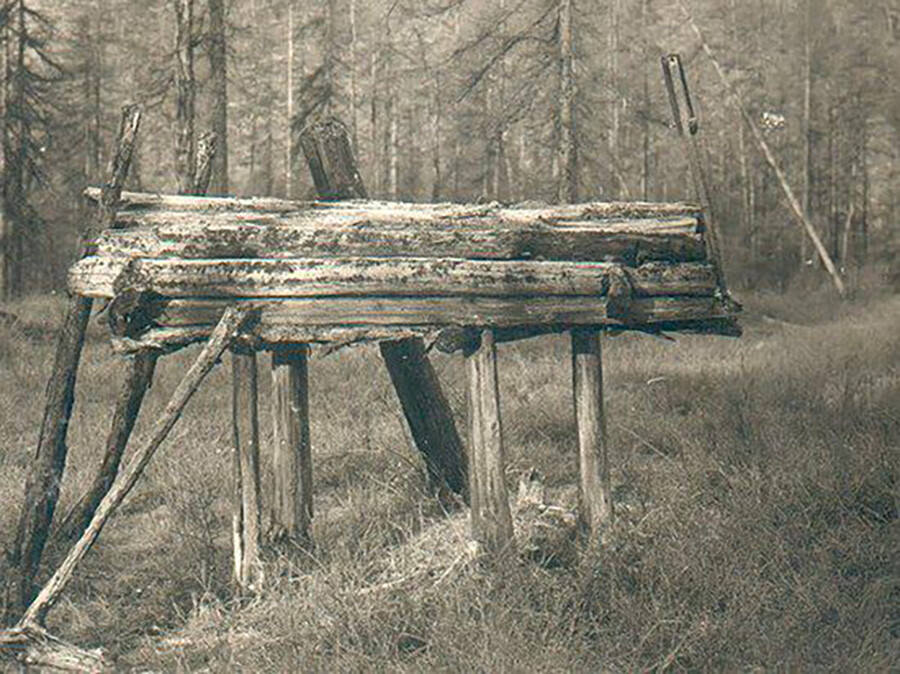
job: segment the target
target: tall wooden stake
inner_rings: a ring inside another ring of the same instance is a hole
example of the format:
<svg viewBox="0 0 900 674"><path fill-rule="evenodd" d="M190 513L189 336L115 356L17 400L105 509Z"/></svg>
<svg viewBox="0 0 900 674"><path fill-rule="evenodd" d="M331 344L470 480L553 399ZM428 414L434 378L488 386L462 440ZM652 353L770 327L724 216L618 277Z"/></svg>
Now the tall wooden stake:
<svg viewBox="0 0 900 674"><path fill-rule="evenodd" d="M6 604L3 617L5 622L13 622L25 607L32 596L34 579L38 570L56 507L67 455L66 436L74 400L76 378L87 323L91 313L92 302L90 298L77 296L70 299L57 344L52 373L46 389L46 403L36 452L26 479L25 498L19 520L13 547L9 555L5 592ZM115 219L115 209L128 173L142 113L138 106L127 106L122 112L116 150L110 164L109 179L102 189L97 229L112 227ZM80 257L90 255L94 249L94 232L92 228L82 235Z"/></svg>
<svg viewBox="0 0 900 674"><path fill-rule="evenodd" d="M469 470L470 499L473 535L490 553L499 553L513 540L513 528L505 477L505 463L500 410L495 341L492 329L486 329L481 332L479 345L471 346L465 351L468 382Z"/></svg>
<svg viewBox="0 0 900 674"><path fill-rule="evenodd" d="M417 447L424 456L432 486L439 489L444 486L466 497L466 465L465 452L454 422L452 412L440 385L437 375L427 356L423 341L417 338L394 342L380 342L380 349ZM368 198L352 152L346 127L336 119L330 119L305 129L301 134L300 141L320 198L330 200Z"/></svg>
<svg viewBox="0 0 900 674"><path fill-rule="evenodd" d="M591 541L599 542L604 528L611 522L613 516L609 464L603 401L602 355L600 329L588 327L571 330L574 407L578 432L580 488L579 495L581 524Z"/></svg>
<svg viewBox="0 0 900 674"><path fill-rule="evenodd" d="M810 238L824 266L832 278L839 295L844 296L846 291L843 281L813 225L809 222L780 165L758 126L743 104L737 92L731 84L719 62L687 8L682 1L678 0L690 26L700 42L702 48L713 65L729 96L752 133L765 159L777 177L780 186L786 197L797 222Z"/></svg>
<svg viewBox="0 0 900 674"><path fill-rule="evenodd" d="M151 384L157 361L157 352L143 351L130 358L127 364L127 372L116 404L101 466L89 489L78 501L66 517L59 534L65 541L79 538L88 525L96 509L114 481L147 391ZM210 182L212 162L217 148L217 134L210 132L202 136L197 147L196 175L192 194L201 195L206 193Z"/></svg>

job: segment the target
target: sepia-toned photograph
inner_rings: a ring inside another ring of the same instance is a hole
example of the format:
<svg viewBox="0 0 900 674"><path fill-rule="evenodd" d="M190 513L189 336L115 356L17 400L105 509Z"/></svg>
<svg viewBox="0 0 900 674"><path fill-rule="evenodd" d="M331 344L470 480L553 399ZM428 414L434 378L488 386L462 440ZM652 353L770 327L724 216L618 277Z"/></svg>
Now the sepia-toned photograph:
<svg viewBox="0 0 900 674"><path fill-rule="evenodd" d="M0 0L0 672L453 672L900 672L900 0Z"/></svg>

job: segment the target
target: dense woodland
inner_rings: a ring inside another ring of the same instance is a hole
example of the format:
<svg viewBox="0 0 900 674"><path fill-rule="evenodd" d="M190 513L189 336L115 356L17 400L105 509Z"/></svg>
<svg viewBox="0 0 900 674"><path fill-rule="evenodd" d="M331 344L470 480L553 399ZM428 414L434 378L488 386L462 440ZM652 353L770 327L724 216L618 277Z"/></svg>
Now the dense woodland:
<svg viewBox="0 0 900 674"><path fill-rule="evenodd" d="M219 140L211 192L311 198L313 191L296 137L316 117L335 114L349 127L369 193L373 197L425 201L492 201L677 200L694 197L687 163L673 128L658 58L673 51L683 54L707 152L713 200L733 283L777 288L822 277L814 252L790 213L784 194L708 57L712 52L762 132L835 263L852 285L866 268L874 279L890 281L897 247L900 144L900 1L878 0L361 0L3 0L2 20L2 295L8 298L60 287L87 214L80 194L85 185L102 181L122 106L136 101L146 110L130 187L153 191L190 191L196 145L205 133L214 132Z"/></svg>

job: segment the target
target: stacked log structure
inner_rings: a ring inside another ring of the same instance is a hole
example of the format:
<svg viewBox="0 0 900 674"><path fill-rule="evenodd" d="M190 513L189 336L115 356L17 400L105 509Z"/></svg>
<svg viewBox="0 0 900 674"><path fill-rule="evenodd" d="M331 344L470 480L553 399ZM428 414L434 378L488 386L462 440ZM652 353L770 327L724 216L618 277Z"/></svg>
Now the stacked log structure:
<svg viewBox="0 0 900 674"><path fill-rule="evenodd" d="M734 334L738 307L718 285L714 261L708 258L702 210L690 204L590 203L567 206L414 204L369 201L319 202L177 196L125 193L114 226L101 233L95 254L78 262L70 272L70 290L81 295L115 300L110 315L116 338L123 349L159 348L174 349L207 336L230 303L244 300L260 310L260 319L249 335L259 348L273 348L284 343L377 340L422 333L464 349L464 343L438 339L454 330L487 327L495 329L499 340L582 325L644 330L694 330Z"/></svg>

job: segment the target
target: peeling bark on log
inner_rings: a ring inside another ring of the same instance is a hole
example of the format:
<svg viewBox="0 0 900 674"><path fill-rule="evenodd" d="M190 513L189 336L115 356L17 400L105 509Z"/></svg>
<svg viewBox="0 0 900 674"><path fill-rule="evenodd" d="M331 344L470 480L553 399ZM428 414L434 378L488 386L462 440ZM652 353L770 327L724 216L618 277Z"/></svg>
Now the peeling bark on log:
<svg viewBox="0 0 900 674"><path fill-rule="evenodd" d="M508 211L498 215L467 217L439 211L401 212L355 209L348 207L342 210L318 209L288 214L156 212L123 215L116 224L125 229L104 232L99 241L99 255L112 256L201 258L314 257L380 256L385 257L440 257L494 259L527 259L624 262L631 265L656 260L679 262L703 261L706 255L702 235L702 226L696 218L612 220L578 220L555 222L535 210L522 218L522 212Z"/></svg>
<svg viewBox="0 0 900 674"><path fill-rule="evenodd" d="M52 373L46 389L46 403L36 453L26 478L25 497L9 559L8 577L4 581L6 586L0 595L7 598L8 605L0 608L0 619L9 624L16 619L32 597L34 578L37 573L54 514L67 455L66 436L74 400L76 378L86 327L92 308L91 298L71 297L57 344ZM138 106L127 106L122 110L116 150L110 164L109 182L99 191L98 229L114 227L115 210L128 172L142 114ZM94 253L94 231L90 229L82 236L80 257Z"/></svg>
<svg viewBox="0 0 900 674"><path fill-rule="evenodd" d="M248 302L262 311L260 320L252 335L265 343L332 341L344 330L372 329L393 326L399 329L439 329L443 327L490 326L499 328L521 326L605 325L620 328L646 329L658 325L674 330L679 324L701 321L733 320L733 316L716 297L676 297L636 298L630 302L630 319L612 318L607 314L607 300L602 297L567 297L550 296L538 298L498 298L492 297L350 298L291 299ZM206 336L229 304L226 300L185 299L160 302L149 306L156 326L141 337L151 339L153 333L182 329Z"/></svg>
<svg viewBox="0 0 900 674"><path fill-rule="evenodd" d="M33 623L0 631L0 664L5 660L15 661L27 668L35 667L39 671L56 671L93 673L105 671L109 668L104 661L101 650L84 650L57 638Z"/></svg>
<svg viewBox="0 0 900 674"><path fill-rule="evenodd" d="M318 355L326 355L355 344L420 338L444 353L451 353L464 349L471 341L470 332L461 327L417 326L341 326L311 327L295 326L282 330L265 329L253 338L258 347L276 350L287 344L298 342L323 345ZM209 328L204 326L154 328L137 338L113 338L112 347L117 354L128 355L148 350L166 353L209 338ZM641 326L622 326L613 321L608 324L613 332L634 331L662 334L670 331L680 333L714 335L737 337L741 335L741 328L730 315L689 320L660 321ZM569 331L572 325L551 323L546 325L525 325L493 328L498 343ZM584 325L596 325L596 320L585 320ZM263 339L264 335L273 339Z"/></svg>
<svg viewBox="0 0 900 674"><path fill-rule="evenodd" d="M502 261L412 258L404 259L358 258L271 260L128 260L91 257L76 263L69 272L70 290L87 296L112 298L124 291L151 292L168 297L218 297L261 298L331 296L535 296L548 295L593 296L608 294L612 275L625 273L619 265L610 263L581 263L529 261ZM637 296L711 296L717 288L715 271L710 265L650 263L626 272L630 285Z"/></svg>
<svg viewBox="0 0 900 674"><path fill-rule="evenodd" d="M287 213L311 210L341 212L352 208L367 213L374 209L395 214L440 213L459 219L505 216L514 219L533 219L538 215L546 222L559 223L585 220L696 217L702 217L702 210L699 205L685 202L593 202L550 205L533 202L507 206L498 203L480 204L424 203L381 201L370 201L358 195L356 200L327 203L289 200L265 197L246 198L228 197L201 197L138 192L123 192L117 213L122 217L155 211L205 211L220 212ZM100 188L90 187L83 192L90 201L100 201Z"/></svg>
<svg viewBox="0 0 900 674"><path fill-rule="evenodd" d="M146 443L137 450L98 507L88 527L23 616L21 624L41 624L49 610L58 599L71 578L76 567L96 540L106 523L133 487L155 452L175 425L188 401L247 320L251 312L246 307L231 307L226 310L197 359L187 372L153 427Z"/></svg>

